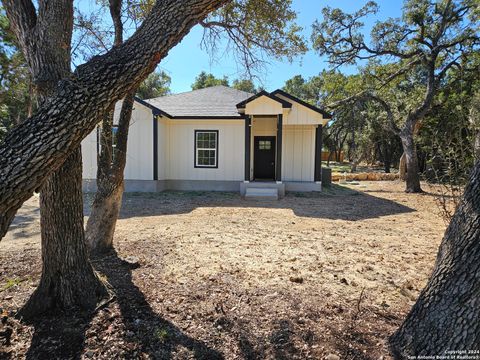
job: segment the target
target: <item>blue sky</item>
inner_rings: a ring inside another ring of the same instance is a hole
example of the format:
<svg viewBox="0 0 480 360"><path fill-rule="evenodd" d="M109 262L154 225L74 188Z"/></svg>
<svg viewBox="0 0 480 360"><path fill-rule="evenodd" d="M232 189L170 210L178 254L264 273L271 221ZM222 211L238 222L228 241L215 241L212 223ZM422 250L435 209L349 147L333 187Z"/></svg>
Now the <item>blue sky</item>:
<svg viewBox="0 0 480 360"><path fill-rule="evenodd" d="M242 73L242 69L228 53L223 53L220 49L219 54L224 55L219 59L211 59L207 52L199 48L203 31L201 27L197 26L185 37L181 43L171 50L169 54L159 65L159 69L166 71L172 77L171 89L173 93L190 91L195 77L202 71L207 71L218 77L228 76L230 80L240 77ZM311 50L304 55L295 59L292 63L270 59L265 71L259 75L262 81L262 86L267 90L274 90L283 86L286 80L296 75L300 74L306 78L317 74L324 69L328 69L328 63ZM349 12L355 11L365 4L368 0L293 0L293 8L298 14L297 23L304 28L303 32L306 38L310 41L311 26L315 19L321 19L321 9L326 6L337 7ZM377 0L381 10L375 19L369 19L366 23L366 30L376 21L391 17L401 17L402 0ZM87 11L94 6L94 2L90 0L80 0L80 7L83 11ZM355 71L354 68L347 68L342 71L349 72Z"/></svg>

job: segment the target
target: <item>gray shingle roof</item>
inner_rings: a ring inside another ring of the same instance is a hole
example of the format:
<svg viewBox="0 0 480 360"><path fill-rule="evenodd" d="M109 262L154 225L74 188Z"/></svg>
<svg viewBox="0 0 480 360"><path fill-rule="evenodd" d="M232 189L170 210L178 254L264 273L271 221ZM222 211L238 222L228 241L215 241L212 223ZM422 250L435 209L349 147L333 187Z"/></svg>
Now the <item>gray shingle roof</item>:
<svg viewBox="0 0 480 360"><path fill-rule="evenodd" d="M239 116L236 104L252 96L253 94L224 86L215 86L183 93L169 95L151 99L145 101L174 117L181 116L213 116L218 117L225 116L229 117L234 116Z"/></svg>

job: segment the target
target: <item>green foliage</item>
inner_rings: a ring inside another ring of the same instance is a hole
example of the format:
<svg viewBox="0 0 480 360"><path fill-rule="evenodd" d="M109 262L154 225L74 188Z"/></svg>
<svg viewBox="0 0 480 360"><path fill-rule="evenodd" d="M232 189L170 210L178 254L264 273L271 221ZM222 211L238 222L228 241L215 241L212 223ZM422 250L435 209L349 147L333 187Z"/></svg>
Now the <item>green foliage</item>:
<svg viewBox="0 0 480 360"><path fill-rule="evenodd" d="M169 75L163 71L152 73L145 79L139 87L136 94L140 99L149 99L166 95L170 93L170 89L171 79Z"/></svg>
<svg viewBox="0 0 480 360"><path fill-rule="evenodd" d="M334 115L333 119L324 129L324 136L323 143L325 148L337 154L342 150L353 164L361 161L366 161L372 163L379 161L384 163L387 172L395 156L398 160L400 143L388 129L388 123L384 111L374 104L355 98L355 94L362 93L368 86L368 79L359 74L348 76L336 71L322 71L321 73L306 80L300 75L295 76L291 79L287 80L283 89L291 94L320 107L328 107L333 105ZM354 98L350 101L341 102L346 98Z"/></svg>
<svg viewBox="0 0 480 360"><path fill-rule="evenodd" d="M21 279L17 278L8 278L10 279L6 279L5 285L1 288L0 287L0 292L6 291L7 290L11 288L19 285L23 282L29 280L30 278Z"/></svg>
<svg viewBox="0 0 480 360"><path fill-rule="evenodd" d="M472 58L476 56L480 45L478 18L479 0L405 0L402 17L379 22L372 28L369 43L363 32L363 17L374 16L378 11L377 3L369 2L354 14L348 14L339 9L325 8L323 12L323 20L315 22L312 33L313 48L321 55L326 55L334 68L362 61L361 76L354 81L348 78L348 83L339 75L332 73L333 81L326 81L324 98L337 99L336 123L333 127L341 127L341 113L349 114L348 106L357 108L347 118L348 127L360 129L355 139L356 148L363 143L383 142L390 137L391 150L397 147L391 134L396 134L410 141L418 129L421 120L430 115L430 133L423 132L428 141L420 141L427 146L420 151L431 157L435 148L432 140L449 138L446 134L454 129L444 120L455 118L451 115L459 104L460 98L451 95L438 104L443 109L433 116L429 112L435 102L453 79L452 74L460 67L478 77L478 65L472 64ZM352 125L354 114L360 114L361 118L375 120ZM464 119L455 121L455 125L465 129L465 115L460 116ZM383 152L382 157L387 157L388 149L380 146L377 152ZM456 132L467 142L467 131ZM352 142L353 132L344 139L347 144ZM443 145L452 150L454 146L443 141Z"/></svg>
<svg viewBox="0 0 480 360"><path fill-rule="evenodd" d="M0 6L0 109L0 142L11 127L24 120L27 116L31 100L29 95L30 79L25 60L23 56L16 45L14 36L9 29L9 22L2 8Z"/></svg>
<svg viewBox="0 0 480 360"><path fill-rule="evenodd" d="M204 71L202 71L195 79L194 83L191 86L192 90L196 90L219 85L229 86L229 84L228 77L224 76L223 78L216 78L213 74L209 73L208 74Z"/></svg>
<svg viewBox="0 0 480 360"><path fill-rule="evenodd" d="M480 79L477 73L464 73L459 69L446 78L445 85L436 97L434 106L424 120L417 136L419 148L422 158L424 159L427 179L431 181L457 185L466 183L475 161L475 152L474 144L480 130L480 120L478 112L480 108Z"/></svg>
<svg viewBox="0 0 480 360"><path fill-rule="evenodd" d="M239 90L251 93L256 93L260 90L256 89L255 85L252 80L246 79L243 80L237 79L233 81L232 87L238 90Z"/></svg>
<svg viewBox="0 0 480 360"><path fill-rule="evenodd" d="M286 81L285 86L284 84L283 90L290 94L299 98L312 104L316 103L318 99L318 94L317 89L313 88L316 86L313 83L313 78L308 81L304 79L301 75L297 75L292 78Z"/></svg>
<svg viewBox="0 0 480 360"><path fill-rule="evenodd" d="M170 335L167 328L156 327L154 333L155 337L161 342L165 342L170 336Z"/></svg>

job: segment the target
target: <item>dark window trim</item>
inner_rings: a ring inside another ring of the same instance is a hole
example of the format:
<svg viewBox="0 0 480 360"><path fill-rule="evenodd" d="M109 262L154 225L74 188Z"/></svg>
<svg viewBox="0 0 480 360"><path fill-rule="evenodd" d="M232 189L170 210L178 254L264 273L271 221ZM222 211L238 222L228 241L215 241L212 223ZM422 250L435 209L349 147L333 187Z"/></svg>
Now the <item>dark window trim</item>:
<svg viewBox="0 0 480 360"><path fill-rule="evenodd" d="M215 130L205 129L203 130L198 129L194 130L194 168L201 168L216 169L218 168L219 150L219 130ZM199 133L200 132L215 132L216 134L216 149L215 147L216 153L216 165L214 166L197 165L197 133Z"/></svg>

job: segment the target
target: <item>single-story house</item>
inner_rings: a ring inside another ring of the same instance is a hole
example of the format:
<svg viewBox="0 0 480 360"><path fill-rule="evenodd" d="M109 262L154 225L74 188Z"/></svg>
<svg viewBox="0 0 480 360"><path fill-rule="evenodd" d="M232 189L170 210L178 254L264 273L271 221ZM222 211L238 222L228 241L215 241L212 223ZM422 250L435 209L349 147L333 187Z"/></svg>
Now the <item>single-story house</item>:
<svg viewBox="0 0 480 360"><path fill-rule="evenodd" d="M322 128L331 118L330 114L281 90L253 94L224 86L215 86L207 88L145 100L135 99L129 133L125 179L126 191L200 190L239 191L244 195L250 191L264 191L259 189L274 189L280 197L287 191L321 191L321 166ZM96 129L82 141L84 190L92 192L95 188L100 130ZM122 102L117 102L115 109L115 123L120 112Z"/></svg>

